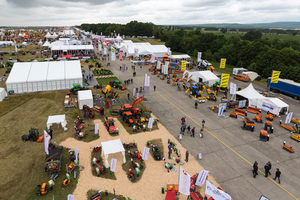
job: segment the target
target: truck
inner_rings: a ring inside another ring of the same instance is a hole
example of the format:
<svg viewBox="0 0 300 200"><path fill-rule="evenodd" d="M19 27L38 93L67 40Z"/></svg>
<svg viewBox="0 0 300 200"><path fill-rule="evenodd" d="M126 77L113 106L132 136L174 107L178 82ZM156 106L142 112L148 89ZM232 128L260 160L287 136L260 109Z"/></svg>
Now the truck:
<svg viewBox="0 0 300 200"><path fill-rule="evenodd" d="M300 99L300 83L297 83L291 80L285 79L280 79L279 77L278 83L271 83L271 77L269 77L268 80L267 87L270 88L271 91L280 92L289 96L291 96L295 98L296 99Z"/></svg>

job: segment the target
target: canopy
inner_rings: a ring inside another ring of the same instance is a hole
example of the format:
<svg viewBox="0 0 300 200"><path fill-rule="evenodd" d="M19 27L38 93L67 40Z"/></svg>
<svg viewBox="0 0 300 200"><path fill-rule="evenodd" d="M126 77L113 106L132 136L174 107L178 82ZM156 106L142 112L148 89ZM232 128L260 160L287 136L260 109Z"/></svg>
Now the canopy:
<svg viewBox="0 0 300 200"><path fill-rule="evenodd" d="M7 96L7 94L4 88L0 88L0 102L4 100L3 99Z"/></svg>
<svg viewBox="0 0 300 200"><path fill-rule="evenodd" d="M266 97L257 92L253 86L251 82L248 87L240 91L237 91L236 94L245 98L248 99L248 105L251 106L259 108L265 111L268 111L274 114L279 115L283 108L285 110L284 114L288 111L289 105L277 98Z"/></svg>
<svg viewBox="0 0 300 200"><path fill-rule="evenodd" d="M241 74L248 76L251 81L253 81L259 76L256 72L250 71L246 71L248 72L244 72Z"/></svg>
<svg viewBox="0 0 300 200"><path fill-rule="evenodd" d="M190 76L192 80L197 83L201 81L202 78L202 82L209 84L207 85L210 86L211 86L216 83L215 82L220 80L215 74L208 70L206 71L202 71L190 72L189 74L189 78Z"/></svg>
<svg viewBox="0 0 300 200"><path fill-rule="evenodd" d="M83 91L78 91L78 101L79 109L82 109L84 104L85 105L86 105L92 108L93 106L93 98L92 91L90 90L81 90Z"/></svg>
<svg viewBox="0 0 300 200"><path fill-rule="evenodd" d="M66 128L67 122L65 118L65 114L62 115L59 115L49 116L47 122L47 129L51 129L49 128L54 124L61 124L62 128L63 126L64 131L67 131L67 126Z"/></svg>
<svg viewBox="0 0 300 200"><path fill-rule="evenodd" d="M177 60L188 59L192 58L190 56L186 54L181 54L183 55L174 55L170 56L171 60Z"/></svg>
<svg viewBox="0 0 300 200"><path fill-rule="evenodd" d="M101 141L102 151L102 155L104 155L105 159L105 167L108 168L109 166L108 159L108 155L116 153L121 152L123 156L123 163L126 163L125 150L121 141L119 140L121 139L115 139L117 140L113 140L102 142Z"/></svg>

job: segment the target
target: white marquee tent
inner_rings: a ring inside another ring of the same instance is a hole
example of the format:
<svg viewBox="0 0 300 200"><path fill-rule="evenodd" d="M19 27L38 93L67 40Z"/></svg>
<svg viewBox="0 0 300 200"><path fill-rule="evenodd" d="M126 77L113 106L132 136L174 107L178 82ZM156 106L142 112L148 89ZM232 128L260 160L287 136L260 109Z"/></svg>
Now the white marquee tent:
<svg viewBox="0 0 300 200"><path fill-rule="evenodd" d="M67 126L66 128L67 122L65 116L65 114L61 115L57 115L49 116L47 122L47 129L51 129L49 128L54 124L61 124L61 125L65 132L66 130L67 132Z"/></svg>
<svg viewBox="0 0 300 200"><path fill-rule="evenodd" d="M108 168L109 166L108 159L108 155L111 154L117 153L121 152L123 156L123 163L126 163L125 150L121 141L119 140L121 139L115 139L117 140L113 140L102 142L101 141L102 149L102 156L104 156L105 160L105 167Z"/></svg>
<svg viewBox="0 0 300 200"><path fill-rule="evenodd" d="M15 63L9 76L6 82L7 91L14 90L15 93L21 93L42 91L57 90L66 89L70 89L74 83L82 84L82 73L79 59L75 61L70 61L48 62L31 62Z"/></svg>
<svg viewBox="0 0 300 200"><path fill-rule="evenodd" d="M248 87L242 90L236 92L236 94L245 98L248 99L248 105L251 106L259 108L265 111L268 111L274 114L279 115L283 108L285 111L285 115L288 111L289 107L289 105L277 98L266 97L257 92L253 86L251 82Z"/></svg>
<svg viewBox="0 0 300 200"><path fill-rule="evenodd" d="M192 80L197 83L201 81L208 84L208 86L212 86L215 82L220 80L215 74L208 70L206 71L202 71L190 72L189 74L189 78L190 76Z"/></svg>
<svg viewBox="0 0 300 200"><path fill-rule="evenodd" d="M93 107L93 98L92 91L90 90L81 90L83 91L78 91L78 101L79 109L82 109L84 104L85 105L86 105L90 107Z"/></svg>
<svg viewBox="0 0 300 200"><path fill-rule="evenodd" d="M0 88L0 102L4 100L3 99L7 96L7 94L4 88Z"/></svg>

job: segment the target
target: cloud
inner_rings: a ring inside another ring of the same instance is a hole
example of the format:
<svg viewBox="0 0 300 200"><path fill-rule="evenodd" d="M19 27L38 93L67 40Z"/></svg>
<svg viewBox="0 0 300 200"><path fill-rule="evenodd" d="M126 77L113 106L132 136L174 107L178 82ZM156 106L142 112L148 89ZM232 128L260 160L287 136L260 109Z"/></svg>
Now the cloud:
<svg viewBox="0 0 300 200"><path fill-rule="evenodd" d="M252 23L263 22L286 21L300 21L300 0L294 0L221 0L140 0L0 0L0 8L1 6L0 19L1 25L79 25L83 23L127 23L133 20L145 22L152 22L156 24L193 24L216 23Z"/></svg>

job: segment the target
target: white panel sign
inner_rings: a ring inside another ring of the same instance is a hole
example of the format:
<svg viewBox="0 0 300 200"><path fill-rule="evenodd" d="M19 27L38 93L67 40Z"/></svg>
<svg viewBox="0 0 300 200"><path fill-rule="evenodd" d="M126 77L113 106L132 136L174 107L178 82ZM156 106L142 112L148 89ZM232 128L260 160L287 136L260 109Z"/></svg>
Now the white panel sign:
<svg viewBox="0 0 300 200"><path fill-rule="evenodd" d="M293 112L292 112L288 113L288 115L286 117L285 124L286 124L290 123L293 115Z"/></svg>
<svg viewBox="0 0 300 200"><path fill-rule="evenodd" d="M236 89L237 85L231 82L230 83L230 93L231 95L235 95L236 93Z"/></svg>
<svg viewBox="0 0 300 200"><path fill-rule="evenodd" d="M112 158L111 161L110 171L113 172L115 172L116 168L117 159Z"/></svg>
<svg viewBox="0 0 300 200"><path fill-rule="evenodd" d="M205 170L201 170L197 177L197 179L195 183L195 185L202 187L202 186L205 182L207 178L209 171Z"/></svg>
<svg viewBox="0 0 300 200"><path fill-rule="evenodd" d="M182 194L186 195L190 195L190 187L191 183L190 176L182 167L180 167L179 178L179 187L178 192L180 192Z"/></svg>
<svg viewBox="0 0 300 200"><path fill-rule="evenodd" d="M150 149L147 147L145 147L142 155L142 159L144 160L148 160L148 154Z"/></svg>
<svg viewBox="0 0 300 200"><path fill-rule="evenodd" d="M231 199L230 195L229 195L221 190L218 189L212 184L208 181L206 181L206 185L205 194L210 196L214 198L214 200L231 200Z"/></svg>

